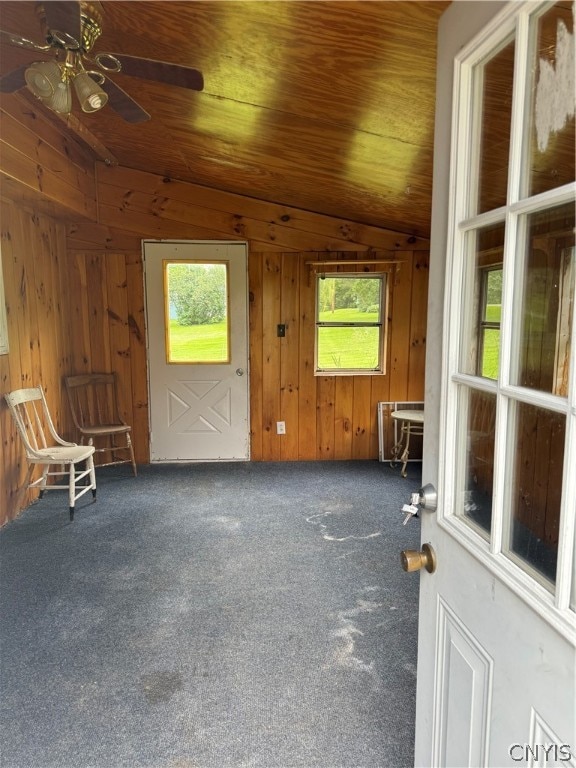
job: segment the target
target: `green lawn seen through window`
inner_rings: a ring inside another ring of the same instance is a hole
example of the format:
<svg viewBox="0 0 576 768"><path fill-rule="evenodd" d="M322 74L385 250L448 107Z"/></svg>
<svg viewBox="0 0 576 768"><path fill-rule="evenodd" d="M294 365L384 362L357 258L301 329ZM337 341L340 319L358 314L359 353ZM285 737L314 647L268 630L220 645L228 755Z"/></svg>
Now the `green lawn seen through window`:
<svg viewBox="0 0 576 768"><path fill-rule="evenodd" d="M498 378L499 368L500 328L496 329L484 329L483 342L482 376L495 380ZM486 321L489 322L499 323L501 315L501 304L486 304Z"/></svg>
<svg viewBox="0 0 576 768"><path fill-rule="evenodd" d="M345 308L343 309L336 309L333 311L329 310L319 312L319 320L322 322L378 322L378 312L363 312L353 308Z"/></svg>
<svg viewBox="0 0 576 768"><path fill-rule="evenodd" d="M493 322L500 322L501 316L501 304L486 304L486 321Z"/></svg>
<svg viewBox="0 0 576 768"><path fill-rule="evenodd" d="M376 326L372 327L342 327L320 326L318 330L318 368L325 371L342 369L365 370L372 370L377 368L379 363L379 350L380 328ZM319 322L379 322L378 312L362 312L353 308L346 308L319 312Z"/></svg>
<svg viewBox="0 0 576 768"><path fill-rule="evenodd" d="M218 363L228 362L227 343L227 322L210 324L181 326L174 320L170 322L169 336L170 340L170 362L188 362L192 363L197 361Z"/></svg>

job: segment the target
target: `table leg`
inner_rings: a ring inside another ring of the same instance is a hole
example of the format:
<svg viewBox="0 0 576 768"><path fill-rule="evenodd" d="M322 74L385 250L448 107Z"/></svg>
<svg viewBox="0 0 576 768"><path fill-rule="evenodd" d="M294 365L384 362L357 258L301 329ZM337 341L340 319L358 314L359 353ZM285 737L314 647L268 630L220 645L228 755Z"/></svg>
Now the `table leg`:
<svg viewBox="0 0 576 768"><path fill-rule="evenodd" d="M409 449L410 439L411 433L410 422L403 422L402 427L402 432L404 432L406 436L406 441L404 450L401 457L403 464L401 472L401 477L407 477L407 465L409 457Z"/></svg>

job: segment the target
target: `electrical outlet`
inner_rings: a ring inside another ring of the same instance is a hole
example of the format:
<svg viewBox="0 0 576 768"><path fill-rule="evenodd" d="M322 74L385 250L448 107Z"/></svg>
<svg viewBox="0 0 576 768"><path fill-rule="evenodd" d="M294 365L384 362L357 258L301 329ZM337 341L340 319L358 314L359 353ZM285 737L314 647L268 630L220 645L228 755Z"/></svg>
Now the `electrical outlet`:
<svg viewBox="0 0 576 768"><path fill-rule="evenodd" d="M286 433L286 429L285 422L283 421L279 421L276 423L277 429L277 435L281 435Z"/></svg>

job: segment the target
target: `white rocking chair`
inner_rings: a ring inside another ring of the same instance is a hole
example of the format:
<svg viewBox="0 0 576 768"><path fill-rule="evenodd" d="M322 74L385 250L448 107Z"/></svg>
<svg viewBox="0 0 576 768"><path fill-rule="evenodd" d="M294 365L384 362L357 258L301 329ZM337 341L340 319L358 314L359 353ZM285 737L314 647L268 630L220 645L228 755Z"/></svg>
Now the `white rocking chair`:
<svg viewBox="0 0 576 768"><path fill-rule="evenodd" d="M75 502L91 489L94 499L96 495L96 482L93 457L94 446L81 446L63 440L56 432L42 388L38 387L16 390L4 396L24 445L28 464L28 470L22 491L28 488L40 488L40 499L46 490L61 489L68 489L70 521L74 518ZM32 473L37 465L43 467L41 477L31 482ZM68 482L62 479L60 483L46 483L49 477L67 477ZM89 485L78 486L78 483L89 476ZM49 471L53 465L60 465L60 470ZM76 467L84 461L86 466Z"/></svg>

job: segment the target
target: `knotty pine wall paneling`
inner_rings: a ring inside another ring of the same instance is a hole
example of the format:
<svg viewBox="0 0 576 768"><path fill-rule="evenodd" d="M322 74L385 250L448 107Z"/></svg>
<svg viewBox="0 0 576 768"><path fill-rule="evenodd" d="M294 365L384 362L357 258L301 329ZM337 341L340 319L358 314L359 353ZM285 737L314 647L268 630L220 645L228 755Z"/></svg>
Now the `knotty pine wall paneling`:
<svg viewBox="0 0 576 768"><path fill-rule="evenodd" d="M250 331L252 460L279 460L372 459L378 457L377 403L382 400L422 400L424 395L424 363L425 331L421 322L426 312L427 252L395 254L401 264L358 266L356 270L387 271L389 279L387 373L379 376L314 376L314 352L315 272L305 262L327 258L325 253L250 254ZM286 422L286 435L276 435L276 421ZM350 259L351 253L331 253L329 259ZM277 337L277 326L280 322L286 326L286 336Z"/></svg>
<svg viewBox="0 0 576 768"><path fill-rule="evenodd" d="M132 426L132 436L137 464L149 462L147 375L142 260L140 252L105 253L94 251L68 251L68 261L73 289L71 308L80 343L74 349L69 373L114 371L118 374L121 414L125 421Z"/></svg>
<svg viewBox="0 0 576 768"><path fill-rule="evenodd" d="M299 273L299 308L297 332L299 353L298 376L298 455L301 460L315 460L317 453L317 397L318 381L314 375L314 335L309 333L309 326L315 322L315 293L309 289L314 276L305 262L311 260L318 260L323 254L309 254L298 257ZM288 340L296 340L296 329L288 329Z"/></svg>
<svg viewBox="0 0 576 768"><path fill-rule="evenodd" d="M2 183L2 193L12 201L25 205L61 220L96 220L97 214L94 157L89 149L73 138L71 134L45 115L41 106L16 94L2 94L0 145L0 179Z"/></svg>
<svg viewBox="0 0 576 768"><path fill-rule="evenodd" d="M9 339L9 354L0 356L0 395L15 389L42 385L56 426L63 436L70 434L72 424L61 382L72 358L75 340L67 314L68 302L71 290L66 267L66 234L64 225L42 214L38 214L6 201L0 201L1 245ZM18 503L18 490L22 485L27 467L21 444L4 400L0 397L0 524L16 516L20 507L28 505L38 492L25 492Z"/></svg>
<svg viewBox="0 0 576 768"><path fill-rule="evenodd" d="M286 337L279 337L275 335L280 344L280 405L281 419L294 425L293 429L280 437L281 455L291 456L298 455L299 435L299 389L298 385L299 379L298 371L299 345L295 343L286 343ZM283 255L281 261L281 279L280 283L281 305L281 318L280 322L285 324L287 333L293 330L295 338L298 338L299 310L299 291L300 267L299 260L290 255Z"/></svg>
<svg viewBox="0 0 576 768"><path fill-rule="evenodd" d="M66 251L66 225L49 216L36 213L14 202L3 200L1 204L1 243L9 339L9 355L0 355L0 395L17 388L42 385L58 431L66 438L78 441L63 386L63 376L92 370L115 371L119 374L123 417L132 425L136 459L140 463L148 463L148 411L142 258L139 250L116 253ZM0 398L0 524L12 519L37 496L37 492L17 493L24 480L26 464L20 442L3 397Z"/></svg>
<svg viewBox="0 0 576 768"><path fill-rule="evenodd" d="M326 255L334 251L365 252L373 249L393 251L405 249L428 251L428 240L411 235L250 198L119 166L111 167L97 162L96 173L98 197L98 221L101 231L109 241L109 246L113 251L116 237L125 239L129 232L145 238L172 239L230 239L247 240L255 252L276 253L322 251ZM94 230L93 225L78 223L76 237L86 238L86 229Z"/></svg>

